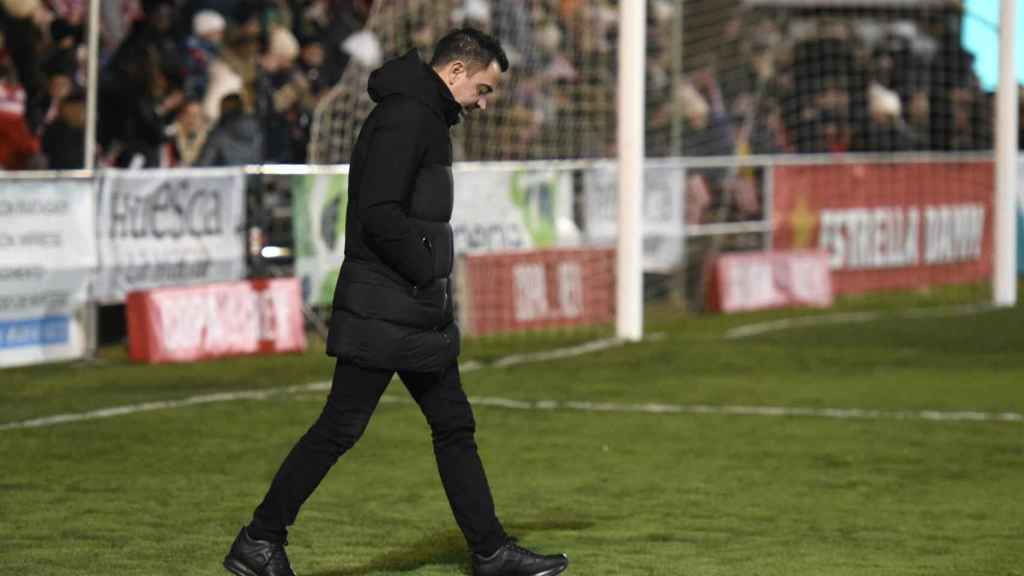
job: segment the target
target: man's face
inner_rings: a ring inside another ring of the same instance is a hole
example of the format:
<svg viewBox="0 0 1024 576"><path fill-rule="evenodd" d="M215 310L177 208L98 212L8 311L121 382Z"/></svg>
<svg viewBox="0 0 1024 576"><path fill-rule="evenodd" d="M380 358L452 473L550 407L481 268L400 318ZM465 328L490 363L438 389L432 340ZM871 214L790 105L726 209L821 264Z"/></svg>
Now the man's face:
<svg viewBox="0 0 1024 576"><path fill-rule="evenodd" d="M60 107L60 114L67 123L73 127L82 129L85 125L85 110L84 103L78 100L66 102Z"/></svg>
<svg viewBox="0 0 1024 576"><path fill-rule="evenodd" d="M454 98L462 106L464 114L476 109L485 110L491 94L497 89L502 76L502 72L497 61L492 61L487 67L474 69L461 60L456 60L446 65L440 74L452 93Z"/></svg>
<svg viewBox="0 0 1024 576"><path fill-rule="evenodd" d="M183 129L190 134L197 132L201 129L203 121L202 114L202 107L197 103L193 102L186 105L181 111L179 117L179 121Z"/></svg>

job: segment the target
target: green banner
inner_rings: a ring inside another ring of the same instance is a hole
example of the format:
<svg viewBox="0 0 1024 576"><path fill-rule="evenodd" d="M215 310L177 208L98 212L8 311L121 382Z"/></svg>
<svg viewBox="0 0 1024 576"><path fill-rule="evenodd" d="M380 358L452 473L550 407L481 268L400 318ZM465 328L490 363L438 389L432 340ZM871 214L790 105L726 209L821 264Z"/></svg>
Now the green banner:
<svg viewBox="0 0 1024 576"><path fill-rule="evenodd" d="M294 221L293 228L295 252L295 271L301 282L304 301L314 305L331 304L340 266L344 255L346 214L348 197L348 174L314 174L310 175L295 176L292 184Z"/></svg>

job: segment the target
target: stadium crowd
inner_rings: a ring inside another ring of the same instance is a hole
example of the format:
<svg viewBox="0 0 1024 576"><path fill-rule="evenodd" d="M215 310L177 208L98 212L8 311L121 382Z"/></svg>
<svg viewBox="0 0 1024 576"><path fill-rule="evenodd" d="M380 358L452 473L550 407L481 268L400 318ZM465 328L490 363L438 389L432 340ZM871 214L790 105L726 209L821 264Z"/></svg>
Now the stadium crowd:
<svg viewBox="0 0 1024 576"><path fill-rule="evenodd" d="M959 45L959 13L921 9L917 15L886 19L874 14L833 15L826 11L810 16L790 11L746 8L741 2L708 3L695 0L651 0L648 70L648 154L655 156L724 156L754 154L988 149L992 144L992 95L982 89L972 69L972 56ZM126 167L305 162L314 108L341 76L351 58L380 59L381 44L366 26L373 0L102 0L97 144L99 165ZM488 28L503 39L517 65L519 77L505 96L502 121L515 137L502 143L503 159L537 156L590 157L614 153L615 3L611 1L498 2L494 0L459 0L451 24L468 23ZM0 167L8 170L81 168L84 154L87 0L0 0ZM681 21L683 46L672 44ZM556 147L538 145L547 139L562 142Z"/></svg>
<svg viewBox="0 0 1024 576"><path fill-rule="evenodd" d="M960 45L961 14L955 9L919 9L914 13L854 11L844 13L754 10L740 7L717 23L700 21L715 15L693 11L697 18L686 37L687 71L676 84L658 122L673 114L681 116L686 126L681 152L687 156L742 154L857 152L891 152L925 150L976 150L992 148L992 95L983 90L973 69L973 56Z"/></svg>
<svg viewBox="0 0 1024 576"><path fill-rule="evenodd" d="M369 0L102 0L97 139L100 165L125 167L241 164L248 163L303 163L312 110L327 89L339 79L349 56L341 42L362 27L369 10ZM84 109L87 62L85 28L88 5L87 0L2 0L0 15L3 36L0 67L0 165L7 170L41 168L64 169L82 167L84 155Z"/></svg>

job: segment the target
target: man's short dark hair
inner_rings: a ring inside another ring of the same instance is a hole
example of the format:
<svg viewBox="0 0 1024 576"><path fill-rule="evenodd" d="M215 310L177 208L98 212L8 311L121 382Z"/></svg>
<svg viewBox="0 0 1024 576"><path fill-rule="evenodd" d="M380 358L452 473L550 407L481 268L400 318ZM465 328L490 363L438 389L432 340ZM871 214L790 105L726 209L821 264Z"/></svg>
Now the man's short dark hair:
<svg viewBox="0 0 1024 576"><path fill-rule="evenodd" d="M433 56L430 63L432 67L440 68L455 60L464 60L471 69L485 68L493 61L497 62L502 72L507 71L509 67L509 61L500 43L496 38L474 28L464 27L450 32L438 41L435 46Z"/></svg>
<svg viewBox="0 0 1024 576"><path fill-rule="evenodd" d="M244 110L244 105L241 95L237 93L230 93L222 97L220 104L221 116L224 117L243 114Z"/></svg>

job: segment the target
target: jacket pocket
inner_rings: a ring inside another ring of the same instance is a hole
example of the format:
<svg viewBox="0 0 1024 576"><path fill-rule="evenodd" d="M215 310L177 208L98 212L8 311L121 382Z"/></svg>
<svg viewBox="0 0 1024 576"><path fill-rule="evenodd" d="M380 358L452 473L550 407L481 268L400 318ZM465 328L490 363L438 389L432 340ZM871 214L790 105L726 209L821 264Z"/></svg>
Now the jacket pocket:
<svg viewBox="0 0 1024 576"><path fill-rule="evenodd" d="M332 317L327 344L328 354L358 365L375 368L421 372L436 372L446 368L456 361L461 349L459 327L453 322L439 330L414 328L376 319L363 318L342 310L335 310Z"/></svg>
<svg viewBox="0 0 1024 576"><path fill-rule="evenodd" d="M454 263L453 240L453 233L450 224L446 222L433 222L419 220L417 224L420 231L420 241L430 255L434 274L433 278L446 278L451 275Z"/></svg>

